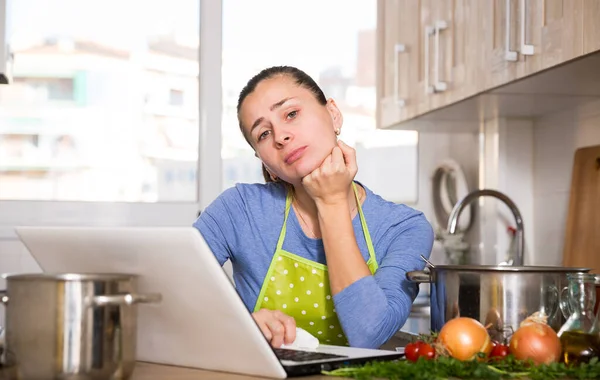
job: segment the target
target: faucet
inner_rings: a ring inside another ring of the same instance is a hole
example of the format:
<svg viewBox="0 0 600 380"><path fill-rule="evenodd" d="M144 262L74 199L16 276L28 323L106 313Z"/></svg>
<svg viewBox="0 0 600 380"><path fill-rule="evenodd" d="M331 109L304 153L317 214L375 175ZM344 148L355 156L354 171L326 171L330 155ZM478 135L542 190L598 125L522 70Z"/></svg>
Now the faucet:
<svg viewBox="0 0 600 380"><path fill-rule="evenodd" d="M523 221L519 210L514 202L507 196L499 191L488 189L480 189L467 194L463 199L456 203L450 214L447 229L448 234L455 234L457 229L458 219L463 209L474 200L482 196L492 196L504 202L509 208L513 214L516 222L516 235L517 242L516 257L508 259L508 265L518 266L522 266L524 261L524 232Z"/></svg>

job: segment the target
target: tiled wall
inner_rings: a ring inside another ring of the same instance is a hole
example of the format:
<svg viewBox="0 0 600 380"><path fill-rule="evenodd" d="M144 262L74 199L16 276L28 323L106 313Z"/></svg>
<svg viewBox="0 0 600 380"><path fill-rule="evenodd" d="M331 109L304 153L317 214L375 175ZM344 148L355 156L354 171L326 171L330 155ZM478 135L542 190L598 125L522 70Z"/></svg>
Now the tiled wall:
<svg viewBox="0 0 600 380"><path fill-rule="evenodd" d="M470 189L476 188L478 180L478 134L471 134L421 133L419 137L419 195L418 202L410 206L422 211L433 226L438 227L432 204L431 181L434 171L441 161L450 158L455 160L461 165ZM430 320L426 315L418 314L412 314L400 330L413 333L428 333L430 329ZM430 259L435 263L445 263L445 254L441 242L435 241ZM415 304L421 304L428 301L429 294L427 284L422 284ZM465 238L472 243L475 251L479 237L477 228L472 228Z"/></svg>
<svg viewBox="0 0 600 380"><path fill-rule="evenodd" d="M553 115L549 115L534 122L534 215L536 225L535 232L535 249L538 265L561 265L565 230L574 153L578 148L600 144L600 102L593 102L573 112L565 112Z"/></svg>

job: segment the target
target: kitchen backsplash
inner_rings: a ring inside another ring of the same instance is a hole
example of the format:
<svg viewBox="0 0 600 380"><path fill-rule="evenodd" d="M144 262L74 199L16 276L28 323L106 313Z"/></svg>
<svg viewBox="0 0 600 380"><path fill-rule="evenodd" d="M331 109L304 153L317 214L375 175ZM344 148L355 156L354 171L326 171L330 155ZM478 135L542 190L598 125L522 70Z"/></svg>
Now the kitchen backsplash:
<svg viewBox="0 0 600 380"><path fill-rule="evenodd" d="M548 116L535 121L534 126L534 200L535 244L536 264L560 265L562 261L562 255L571 181L571 177L574 154L578 148L600 144L600 100L586 105L577 110Z"/></svg>

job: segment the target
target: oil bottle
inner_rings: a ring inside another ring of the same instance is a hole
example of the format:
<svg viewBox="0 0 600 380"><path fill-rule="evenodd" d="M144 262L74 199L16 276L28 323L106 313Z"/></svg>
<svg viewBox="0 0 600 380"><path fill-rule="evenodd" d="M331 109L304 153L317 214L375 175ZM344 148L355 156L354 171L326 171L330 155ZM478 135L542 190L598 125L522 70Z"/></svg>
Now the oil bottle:
<svg viewBox="0 0 600 380"><path fill-rule="evenodd" d="M567 274L568 286L563 290L560 302L560 307L567 320L558 333L561 343L563 353L562 358L564 363L568 365L577 365L580 363L585 363L595 357L600 357L600 325L597 317L594 313L594 307L596 299L595 286L595 276L592 274L580 273Z"/></svg>

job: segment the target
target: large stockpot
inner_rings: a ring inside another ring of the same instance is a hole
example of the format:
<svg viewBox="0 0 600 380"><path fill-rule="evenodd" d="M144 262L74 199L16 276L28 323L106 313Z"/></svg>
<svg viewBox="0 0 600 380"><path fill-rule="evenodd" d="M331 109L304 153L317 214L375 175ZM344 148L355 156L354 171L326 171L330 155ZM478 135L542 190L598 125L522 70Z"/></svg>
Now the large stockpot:
<svg viewBox="0 0 600 380"><path fill-rule="evenodd" d="M7 290L0 292L0 300L6 305L5 347L4 364L19 379L57 379L66 380L99 379L126 379L130 377L135 364L137 325L137 303L148 302L160 302L160 294L136 295L137 276L126 274L22 274L6 276Z"/></svg>
<svg viewBox="0 0 600 380"><path fill-rule="evenodd" d="M557 332L566 320L560 311L559 305L562 289L567 286L567 273L589 272L590 268L577 268L530 266L471 266L437 265L422 271L407 272L407 279L417 283L430 283L430 324L432 332L439 332L444 324L451 319L461 316L474 318L488 328L493 339L500 340L509 336L525 318L537 312L547 316L547 322Z"/></svg>

